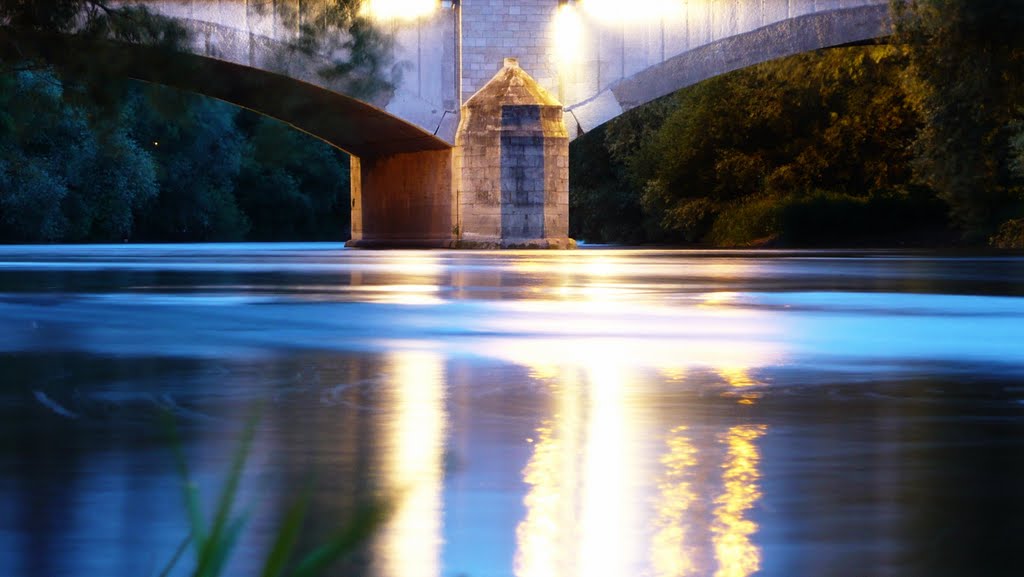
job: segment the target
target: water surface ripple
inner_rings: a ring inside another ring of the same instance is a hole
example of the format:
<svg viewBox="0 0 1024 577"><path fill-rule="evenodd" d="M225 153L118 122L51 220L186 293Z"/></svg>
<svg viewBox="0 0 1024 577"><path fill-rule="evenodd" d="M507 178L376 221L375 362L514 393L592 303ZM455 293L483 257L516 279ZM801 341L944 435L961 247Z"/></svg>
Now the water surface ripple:
<svg viewBox="0 0 1024 577"><path fill-rule="evenodd" d="M331 574L382 577L561 577L1021 575L1024 517L1024 257L880 251L689 251L594 249L564 252L357 251L330 244L0 246L0 576L152 576L188 533L181 485L162 421L173 414L187 459L207 503L214 498L248 415L261 406L256 443L238 503L249 519L229 573L254 575L286 510L311 483L313 504L300 547L308 550L344 523L358 504L377 494L395 500L395 513L368 545Z"/></svg>

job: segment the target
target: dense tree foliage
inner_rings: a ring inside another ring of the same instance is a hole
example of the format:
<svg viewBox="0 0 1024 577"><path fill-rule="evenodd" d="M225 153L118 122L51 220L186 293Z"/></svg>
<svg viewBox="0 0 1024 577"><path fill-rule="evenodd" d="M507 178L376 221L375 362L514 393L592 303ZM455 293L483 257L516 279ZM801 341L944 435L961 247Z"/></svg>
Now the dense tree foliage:
<svg viewBox="0 0 1024 577"><path fill-rule="evenodd" d="M176 66L173 56L190 42L188 31L172 19L161 17L143 6L105 0L0 0L0 241L19 242L154 240L183 241L257 239L344 239L348 228L348 160L342 153L276 121L199 96L125 81L125 63L136 57L130 51L105 50L103 59L91 56L89 47L135 44L159 49L159 66ZM307 8L300 18L297 5L253 4L251 11L274 10L274 18L292 19L300 35L281 49L327 57L331 64L318 72L350 95L371 101L392 89L400 69L391 59L391 38L359 13L360 0L331 0ZM68 39L84 50L54 51L53 46Z"/></svg>
<svg viewBox="0 0 1024 577"><path fill-rule="evenodd" d="M897 26L892 45L838 48L782 59L715 78L619 118L575 143L572 150L572 234L591 241L664 241L735 245L764 243L827 244L956 241L1024 246L1024 53L1024 0L893 0Z"/></svg>
<svg viewBox="0 0 1024 577"><path fill-rule="evenodd" d="M910 226L935 226L936 208L911 181L910 144L921 124L900 83L901 54L890 47L853 47L816 52L757 66L709 80L644 109L612 121L605 130L574 145L572 156L574 177L587 172L584 147L603 149L610 159L600 170L613 175L614 183L604 186L626 199L631 190L642 206L642 211L619 211L618 222L633 235L583 228L590 214L573 215L574 234L596 240L698 242L737 245L773 240L795 243L832 243L888 237ZM574 196L585 196L591 204L595 195L582 190L574 179Z"/></svg>
<svg viewBox="0 0 1024 577"><path fill-rule="evenodd" d="M908 57L908 91L925 124L915 141L915 169L919 180L934 190L951 208L953 217L968 239L985 238L1000 223L1011 217L1024 215L1024 190L1019 167L1022 121L1024 117L1024 13L1024 0L893 0L892 4L897 16L896 34Z"/></svg>
<svg viewBox="0 0 1024 577"><path fill-rule="evenodd" d="M50 241L83 239L101 237L119 239L130 232L134 224L133 212L155 196L157 190L156 167L151 156L122 128L101 135L91 128L82 109L63 105L61 83L51 74L44 72L23 72L16 76L0 76L0 200L0 235L5 240Z"/></svg>
<svg viewBox="0 0 1024 577"><path fill-rule="evenodd" d="M95 110L86 103L70 104L63 98L64 84L48 71L28 71L0 76L0 240L8 242L183 241L263 239L343 239L347 237L348 158L326 144L275 121L207 98L158 87L135 84L127 88L115 117L99 124L88 120Z"/></svg>
<svg viewBox="0 0 1024 577"><path fill-rule="evenodd" d="M243 127L248 137L236 189L239 204L251 223L252 230L248 238L259 240L285 240L299 238L315 240L336 239L344 233L350 218L348 164L331 148L310 140L308 136L268 118L247 115Z"/></svg>

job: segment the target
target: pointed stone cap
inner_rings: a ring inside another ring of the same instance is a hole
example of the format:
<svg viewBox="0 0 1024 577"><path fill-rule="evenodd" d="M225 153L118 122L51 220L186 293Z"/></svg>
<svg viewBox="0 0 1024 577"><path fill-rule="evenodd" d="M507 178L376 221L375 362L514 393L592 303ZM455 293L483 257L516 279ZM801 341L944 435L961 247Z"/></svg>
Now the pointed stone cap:
<svg viewBox="0 0 1024 577"><path fill-rule="evenodd" d="M540 86L535 80L520 67L516 58L505 58L503 67L488 83L469 99L465 102L464 107L475 107L513 105L555 106L562 107L561 103Z"/></svg>

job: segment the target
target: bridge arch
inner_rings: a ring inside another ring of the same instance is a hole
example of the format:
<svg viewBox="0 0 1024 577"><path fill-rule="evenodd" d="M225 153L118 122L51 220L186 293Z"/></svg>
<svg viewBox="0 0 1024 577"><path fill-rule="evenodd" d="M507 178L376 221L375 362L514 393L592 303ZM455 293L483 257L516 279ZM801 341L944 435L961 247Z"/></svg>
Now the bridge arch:
<svg viewBox="0 0 1024 577"><path fill-rule="evenodd" d="M282 121L351 154L351 240L375 239L378 245L447 246L451 238L452 221L451 182L451 144L407 120L397 117L374 105L289 75L193 52L180 52L144 45L88 40L72 35L33 35L19 38L19 43L32 42L37 54L58 65L76 66L79 56L108 63L103 72L114 77L130 78L206 95Z"/></svg>
<svg viewBox="0 0 1024 577"><path fill-rule="evenodd" d="M753 30L725 37L678 54L637 72L612 84L592 97L566 107L566 122L571 139L617 117L627 111L679 90L716 76L761 63L814 50L880 39L891 35L891 15L887 4L869 4L806 14L781 20Z"/></svg>
<svg viewBox="0 0 1024 577"><path fill-rule="evenodd" d="M56 64L72 64L80 55L109 64L108 74L167 86L215 98L279 120L355 156L375 156L422 151L449 150L451 145L414 123L389 113L375 105L302 78L285 62L273 67L264 63L242 63L197 52L174 52L156 47L126 43L88 41L69 35L50 35L18 39L32 42L40 54ZM267 49L266 54L285 54L283 47L279 53Z"/></svg>

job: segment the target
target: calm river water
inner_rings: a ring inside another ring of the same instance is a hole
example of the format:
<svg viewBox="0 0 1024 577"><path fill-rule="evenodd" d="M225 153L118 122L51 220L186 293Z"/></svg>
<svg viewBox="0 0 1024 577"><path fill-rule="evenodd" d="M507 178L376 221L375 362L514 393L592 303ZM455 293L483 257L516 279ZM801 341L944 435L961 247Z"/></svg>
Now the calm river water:
<svg viewBox="0 0 1024 577"><path fill-rule="evenodd" d="M1024 574L1024 256L969 257L907 252L715 252L589 249L569 252L368 252L318 244L247 245L0 247L0 576L155 576L188 532L182 487L163 414L173 414L185 459L209 509L251 414L259 409L257 433L237 504L247 521L229 574L254 576L288 507L310 486L312 505L299 548L309 550L339 527L373 494L390 498L396 511L364 549L330 574L382 577L972 576Z"/></svg>

